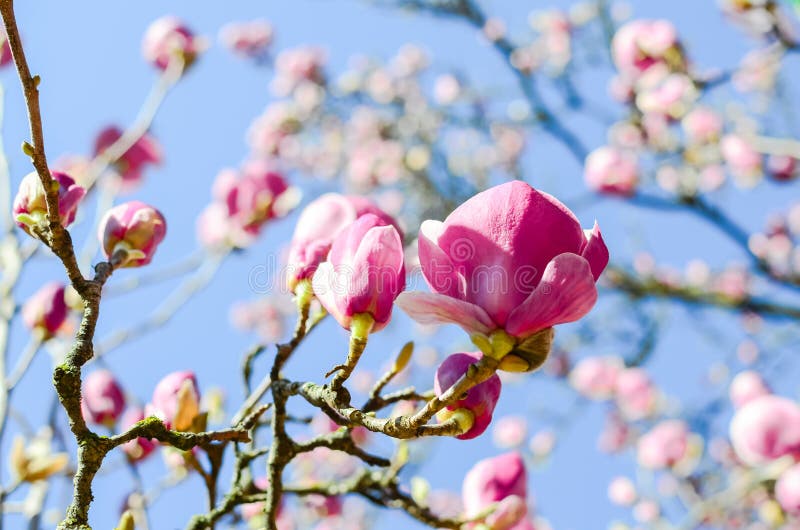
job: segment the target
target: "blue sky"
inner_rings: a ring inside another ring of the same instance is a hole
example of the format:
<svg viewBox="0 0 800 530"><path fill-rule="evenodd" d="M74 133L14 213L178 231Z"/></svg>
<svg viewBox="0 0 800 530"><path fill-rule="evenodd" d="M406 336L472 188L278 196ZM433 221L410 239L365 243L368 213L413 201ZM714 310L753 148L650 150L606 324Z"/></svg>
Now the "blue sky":
<svg viewBox="0 0 800 530"><path fill-rule="evenodd" d="M43 0L35 6L19 4L18 20L33 71L40 74L46 147L51 161L65 153L87 153L99 128L109 123L128 124L134 117L156 75L140 56L140 39L149 22L163 14L177 14L214 44L168 98L152 129L165 148L166 164L152 173L135 198L157 205L167 216L170 231L152 266L153 270L176 262L196 249L194 219L210 199L210 185L219 169L236 165L248 155L243 136L251 120L271 101L268 72L238 59L216 44L217 30L228 21L266 18L275 25L278 48L318 43L327 49L333 70L340 70L354 52L388 59L405 42L419 43L433 55L435 70L463 70L481 86L514 94L515 82L498 56L464 24L378 9L356 1L230 2L111 3L94 0L75 3ZM108 357L108 365L143 402L157 381L172 370L191 368L197 372L201 387L225 387L233 410L241 400L239 369L241 355L255 339L231 329L227 313L232 302L255 297L248 280L252 270L268 262L286 243L296 215L276 224L249 252L228 258L214 284L184 307L169 326L123 346ZM550 461L532 471L530 481L538 509L560 530L603 527L600 523L626 515L605 500L608 477L631 470L630 455L610 458L596 451L595 442L603 417L601 406L588 406L577 415ZM715 231L683 214L654 214L613 202L603 202L575 210L585 227L598 218L616 261L623 262L635 251L645 247L670 264L681 266L696 256L720 265L743 256ZM693 406L715 394L700 383L709 364L730 354L741 334L736 319L718 319L725 341L708 341L694 323L695 315L680 310L671 312L664 335L649 367L663 389ZM713 2L652 2L641 0L631 2L636 17L665 17L675 22L696 64L731 68L752 43L724 22ZM568 202L585 196L580 165L562 148L541 133L532 134L524 178ZM436 488L459 489L461 478L475 460L497 453L487 436L474 441L443 440L425 443L434 458L419 471ZM534 431L544 426L534 413L544 407L567 410L573 398L542 375L536 375L506 389L497 414L527 413ZM18 147L28 134L20 88L11 68L0 73L5 94L3 140L10 160L13 188L30 168ZM333 322L326 322L304 345L288 368L288 376L320 378L314 368L332 365L343 355L347 337ZM152 310L177 283L173 281L104 302L97 337L132 324ZM722 193L720 200L751 228L760 227L771 210L786 208L797 196L769 184L752 196L735 191ZM200 480L196 476L178 490L167 492L150 512L157 528L178 528L205 507ZM50 401L50 359L42 354L14 398L34 425L42 422ZM96 528L112 527L125 491L126 472L123 468L98 477L92 515ZM371 341L365 362L374 368L383 364L414 330L398 310L398 322ZM578 75L577 86L591 101L620 117L624 111L605 94L610 69L600 68ZM22 299L43 282L64 277L53 259L40 259L25 274L17 292ZM483 2L487 11L508 21L512 33L523 30L525 10L510 0ZM568 118L590 149L604 144L603 128ZM401 515L383 515L374 528L417 528L417 524ZM163 463L156 457L143 465L145 477L153 481L162 473ZM625 344L580 349L578 355L624 352ZM24 330L15 328L10 349L12 362L26 341ZM417 338L448 346L462 339L452 329L435 338ZM62 482L52 493L53 502L65 503L70 490ZM790 94L797 97L798 73L787 77ZM430 381L433 375L419 368L415 374L420 382ZM561 6L564 2L536 2L530 7ZM711 94L711 103L721 102L727 91ZM6 455L12 436L5 436L1 454ZM301 186L324 187L293 176ZM614 314L610 302L595 309ZM77 241L86 236L85 227L75 231ZM139 273L125 270L115 280ZM786 393L798 390L787 383Z"/></svg>

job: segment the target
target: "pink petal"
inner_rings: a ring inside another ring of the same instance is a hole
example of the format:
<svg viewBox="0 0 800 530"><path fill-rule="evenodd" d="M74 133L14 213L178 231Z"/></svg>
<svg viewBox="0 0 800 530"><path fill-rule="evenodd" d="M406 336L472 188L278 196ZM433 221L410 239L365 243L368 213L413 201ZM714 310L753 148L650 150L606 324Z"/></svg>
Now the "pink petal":
<svg viewBox="0 0 800 530"><path fill-rule="evenodd" d="M582 257L572 253L564 253L554 258L546 267L540 283L527 300L512 312L505 327L506 331L513 336L525 337L543 329L559 324L576 321L588 313L597 300L597 291L593 275L588 261Z"/></svg>
<svg viewBox="0 0 800 530"><path fill-rule="evenodd" d="M458 271L466 280L466 300L483 308L497 324L504 325L512 310L526 300L537 284L548 262L558 255L567 252L578 253L584 244L585 237L578 221L569 209L556 199L520 181L513 181L489 189L474 196L451 213L445 221L445 229L438 241L440 248L447 253Z"/></svg>
<svg viewBox="0 0 800 530"><path fill-rule="evenodd" d="M584 231L588 241L581 251L581 256L585 258L589 263L593 276L596 281L607 265L609 260L609 252L603 240L601 232L598 224L596 221L592 229Z"/></svg>
<svg viewBox="0 0 800 530"><path fill-rule="evenodd" d="M433 292L448 295L460 299L464 299L464 279L457 272L450 258L438 245L438 239L444 230L445 226L441 221L427 220L422 223L419 231L418 244L419 260L426 282Z"/></svg>
<svg viewBox="0 0 800 530"><path fill-rule="evenodd" d="M399 295L396 302L411 318L422 324L456 323L469 333L476 333L487 334L497 327L483 309L475 305L448 296L435 293L411 292L404 292Z"/></svg>
<svg viewBox="0 0 800 530"><path fill-rule="evenodd" d="M351 291L347 295L348 314L367 312L371 313L379 325L388 322L396 295L404 289L405 285L404 256L402 242L396 229L392 225L371 228L363 237L353 259L353 263L350 281Z"/></svg>
<svg viewBox="0 0 800 530"><path fill-rule="evenodd" d="M349 329L350 318L345 314L345 310L339 306L338 301L342 298L340 292L347 288L347 286L340 285L339 276L330 262L324 262L319 265L312 279L312 287L315 295L324 308L336 319L338 323L344 327Z"/></svg>

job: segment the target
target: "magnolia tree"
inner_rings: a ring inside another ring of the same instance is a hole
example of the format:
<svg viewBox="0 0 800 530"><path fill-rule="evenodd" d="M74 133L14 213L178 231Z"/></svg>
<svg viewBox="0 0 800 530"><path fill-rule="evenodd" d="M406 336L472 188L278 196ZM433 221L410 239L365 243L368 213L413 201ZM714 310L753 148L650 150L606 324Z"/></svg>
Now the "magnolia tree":
<svg viewBox="0 0 800 530"><path fill-rule="evenodd" d="M283 47L265 20L230 22L211 40L172 15L157 19L143 32L142 55L158 74L154 89L133 125L100 129L92 151L79 156L48 151L39 96L48 90L47 75L25 56L29 41L15 19L13 0L0 0L5 32L0 64L17 71L31 128L22 149L31 167L2 173L5 194L0 284L0 436L11 437L2 481L0 522L19 528L87 529L105 519L125 530L165 527L150 512L172 492L202 484L206 506L195 514L194 492L185 497L185 528L344 529L402 527L525 530L554 528L561 516L533 503L534 492L549 489L569 498L571 487L528 479L570 435L568 427L585 407L603 415L606 424L578 444L598 447L620 466L616 477L594 494L619 506L619 523L588 515L592 528L800 528L800 405L784 377L797 364L780 354L800 340L800 203L795 204L800 150L789 81L800 45L792 5L770 1L722 0L718 12L739 31L751 51L722 66L702 64L670 19L642 18L622 5L601 0L530 13L528 28L517 30L473 0L381 0L376 8L409 12L472 28L513 82L504 88L437 62L410 44L386 61L359 59L338 71L320 46ZM246 131L249 155L238 168L219 171L202 213L156 208L136 195L166 154L151 125L168 91L196 74L215 39L236 60L271 75L269 104ZM282 264L252 286L259 296L232 309L234 323L260 338L238 361L191 344L197 356L240 367L241 388L214 389L215 381L199 381L193 365L165 375L151 352L137 352L137 370L164 376L153 388L136 387L134 374L116 370L106 354L138 336L155 334L211 280L225 282L224 258L254 248L267 228L293 225L272 253ZM150 300L156 312L109 323L114 332L101 340L96 333L107 298L186 275L186 282L167 298ZM661 382L652 353L668 343L672 379L680 380L698 340L697 325L712 343L702 403L684 386ZM171 219L195 218L200 251L173 266L157 263ZM563 152L559 179L584 192L557 199L537 176L539 140ZM42 350L52 355L52 384L43 377L35 383L39 399L14 400L14 392ZM424 463L430 459L457 458L461 446L491 439L462 454L465 473L446 472L450 490L434 489ZM664 226L649 254L637 233L647 220L680 213L689 229ZM104 474L129 483L118 503L96 502ZM687 308L690 324L671 329L664 314L674 307ZM26 298L16 288L30 267L39 288ZM55 256L62 266L58 275L44 275L35 263ZM12 349L9 331L24 325L28 346ZM329 327L324 343L308 346L316 327ZM765 227L752 222L747 206L770 218ZM519 397L536 392L536 410L526 410ZM634 226L619 223L619 211L635 211ZM431 443L444 438L448 453L434 456ZM377 518L386 510L404 515L386 525ZM595 77L590 90L576 80L585 70ZM682 272L663 251L666 247L687 264ZM140 471L155 459L160 477ZM89 228L85 243L74 238L82 224Z"/></svg>

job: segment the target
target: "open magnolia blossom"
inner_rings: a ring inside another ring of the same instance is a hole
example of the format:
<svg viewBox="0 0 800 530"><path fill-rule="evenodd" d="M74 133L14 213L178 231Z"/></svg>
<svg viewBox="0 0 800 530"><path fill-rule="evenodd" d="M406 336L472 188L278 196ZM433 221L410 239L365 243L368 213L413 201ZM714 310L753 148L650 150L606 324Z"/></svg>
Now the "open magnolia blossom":
<svg viewBox="0 0 800 530"><path fill-rule="evenodd" d="M483 353L501 360L500 368L511 371L528 371L540 367L549 353L555 325L575 321L587 314L597 300L596 281L608 262L609 255L597 224L590 230L583 230L573 213L555 198L518 180L496 186L473 197L454 210L444 222L426 221L421 226L418 243L420 264L426 281L432 292L406 292L398 297L397 304L419 323L456 323L464 329Z"/></svg>

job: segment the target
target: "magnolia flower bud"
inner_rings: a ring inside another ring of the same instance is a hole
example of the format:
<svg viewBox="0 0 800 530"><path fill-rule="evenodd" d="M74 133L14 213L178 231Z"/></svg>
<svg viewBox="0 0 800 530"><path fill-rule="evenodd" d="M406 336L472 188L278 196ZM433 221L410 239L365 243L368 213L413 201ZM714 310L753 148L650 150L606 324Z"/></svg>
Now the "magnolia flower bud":
<svg viewBox="0 0 800 530"><path fill-rule="evenodd" d="M402 233L395 220L366 198L357 196L345 196L329 192L308 204L302 211L295 228L289 252L287 282L290 289L294 290L299 281L312 277L318 266L326 259L334 239L358 218L369 213L378 216L385 225L393 225L402 237Z"/></svg>
<svg viewBox="0 0 800 530"><path fill-rule="evenodd" d="M614 356L601 357L601 356L584 358L576 364L569 374L569 381L573 388L582 395L591 399L603 400L611 398L614 394L618 375L624 368L624 363L621 358Z"/></svg>
<svg viewBox="0 0 800 530"><path fill-rule="evenodd" d="M143 177L143 172L148 165L157 165L162 162L163 154L160 146L150 134L144 133L134 142L132 146L119 157L113 164L122 181L123 190L130 190L140 183ZM115 126L110 126L103 129L98 135L95 141L95 156L99 156L107 149L116 143L123 136L123 131Z"/></svg>
<svg viewBox="0 0 800 530"><path fill-rule="evenodd" d="M511 452L495 457L482 460L475 465L465 476L462 487L462 498L465 510L465 516L469 518L477 516L493 504L509 497L514 496L527 500L527 476L524 462L520 454L516 452Z"/></svg>
<svg viewBox="0 0 800 530"><path fill-rule="evenodd" d="M469 389L460 400L440 412L439 421L449 419L455 411L464 410L471 412L471 424L464 425L468 428L456 437L462 439L472 439L483 433L488 427L491 422L494 409L499 398L502 384L498 375L494 373L490 378ZM434 382L434 390L437 396L440 396L446 391L464 375L472 364L476 363L481 357L481 353L457 353L449 356L444 360L437 370Z"/></svg>
<svg viewBox="0 0 800 530"><path fill-rule="evenodd" d="M339 234L333 242L327 261L319 266L312 280L314 293L325 308L345 329L350 329L355 315L370 315L372 322L371 331L380 331L390 322L393 301L405 286L405 273L402 241L397 230L372 213L362 216Z"/></svg>
<svg viewBox="0 0 800 530"><path fill-rule="evenodd" d="M132 201L117 206L108 211L100 222L98 234L106 257L117 267L136 267L149 264L152 259L157 248L166 235L166 222L163 216L158 210L139 201Z"/></svg>
<svg viewBox="0 0 800 530"><path fill-rule="evenodd" d="M635 193L638 182L638 164L635 156L618 148L608 146L599 148L588 155L585 164L585 180L589 188L595 191L611 195L630 196Z"/></svg>
<svg viewBox="0 0 800 530"><path fill-rule="evenodd" d="M771 390L760 374L754 371L743 371L735 376L730 384L729 391L730 400L737 409L762 396L771 394Z"/></svg>
<svg viewBox="0 0 800 530"><path fill-rule="evenodd" d="M22 319L26 326L32 331L38 334L43 340L53 337L66 321L69 311L65 301L65 286L57 282L50 282L39 289L22 307Z"/></svg>
<svg viewBox="0 0 800 530"><path fill-rule="evenodd" d="M125 407L125 398L121 388L113 374L107 370L98 370L88 375L84 381L82 394L81 407L84 418L88 421L96 424L100 424L110 427L115 423Z"/></svg>
<svg viewBox="0 0 800 530"><path fill-rule="evenodd" d="M181 61L183 69L189 68L203 48L202 39L198 38L181 20L173 16L164 16L151 23L144 35L142 45L142 54L146 60L160 70L166 70L173 59Z"/></svg>
<svg viewBox="0 0 800 530"><path fill-rule="evenodd" d="M180 431L187 431L191 429L195 420L200 414L200 394L197 384L195 374L191 371L178 371L167 375L156 386L148 412L162 420L169 428Z"/></svg>
<svg viewBox="0 0 800 530"><path fill-rule="evenodd" d="M673 68L679 69L683 64L683 58L681 53L676 30L672 23L666 20L635 20L627 23L618 29L611 43L613 60L620 73L635 79L654 65L665 64Z"/></svg>
<svg viewBox="0 0 800 530"><path fill-rule="evenodd" d="M13 204L13 214L17 225L30 235L35 235L34 228L46 228L47 212L46 194L37 173L31 172L23 178ZM57 186L59 214L62 226L67 227L74 221L79 201L85 196L85 189L77 185L73 179L65 173L57 171L52 171L53 185Z"/></svg>
<svg viewBox="0 0 800 530"><path fill-rule="evenodd" d="M734 450L741 461L751 466L757 466L786 455L800 455L800 407L793 401L786 398L773 395L765 395L752 400L737 410L730 424L730 437Z"/></svg>
<svg viewBox="0 0 800 530"><path fill-rule="evenodd" d="M661 422L641 437L638 442L637 451L638 462L642 467L650 469L660 469L673 466L686 455L689 434L688 428L684 422L679 420L667 420Z"/></svg>

